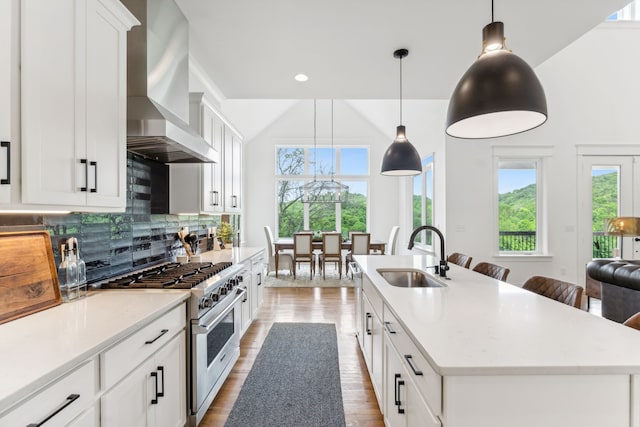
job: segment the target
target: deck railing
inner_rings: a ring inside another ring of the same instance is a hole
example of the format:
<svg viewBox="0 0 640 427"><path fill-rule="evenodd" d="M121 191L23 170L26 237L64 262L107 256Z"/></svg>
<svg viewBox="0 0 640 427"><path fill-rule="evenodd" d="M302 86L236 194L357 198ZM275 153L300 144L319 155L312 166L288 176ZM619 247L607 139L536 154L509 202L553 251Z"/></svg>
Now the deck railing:
<svg viewBox="0 0 640 427"><path fill-rule="evenodd" d="M536 250L536 231L501 231L499 234L499 250L508 252L512 251L517 252L531 252ZM593 231L593 258L611 258L613 255L613 249L617 247L617 236L611 235L607 235L603 232Z"/></svg>

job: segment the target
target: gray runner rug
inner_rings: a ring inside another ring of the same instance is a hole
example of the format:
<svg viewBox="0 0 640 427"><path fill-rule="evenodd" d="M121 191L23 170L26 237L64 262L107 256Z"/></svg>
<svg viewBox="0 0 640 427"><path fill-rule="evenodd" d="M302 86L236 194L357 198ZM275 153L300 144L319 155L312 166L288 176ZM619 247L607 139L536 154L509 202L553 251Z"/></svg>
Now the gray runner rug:
<svg viewBox="0 0 640 427"><path fill-rule="evenodd" d="M335 324L303 323L274 323L262 347L231 411L225 427L336 427L345 426L345 420L341 389L336 330Z"/></svg>

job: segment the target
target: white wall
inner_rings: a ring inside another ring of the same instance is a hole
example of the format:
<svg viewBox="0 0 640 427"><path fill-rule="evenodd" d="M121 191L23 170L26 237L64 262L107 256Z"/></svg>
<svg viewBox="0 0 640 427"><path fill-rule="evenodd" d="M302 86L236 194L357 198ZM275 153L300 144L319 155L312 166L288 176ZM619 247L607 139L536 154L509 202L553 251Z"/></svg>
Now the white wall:
<svg viewBox="0 0 640 427"><path fill-rule="evenodd" d="M579 200L576 194L577 182L577 145L598 145L605 154L609 144L639 144L640 122L637 115L640 110L640 58L636 53L640 44L640 28L637 24L609 23L594 29L537 68L536 72L543 85L547 96L549 119L543 126L520 135L490 140L471 141L448 138L446 145L447 226L446 231L448 252L457 251L466 253L474 257L473 265L479 261L494 262L511 268L509 282L520 284L533 274L541 274L579 283L584 281L584 260L578 259L577 223ZM552 155L548 163L547 175L548 243L551 257L541 259L529 257L513 258L499 257L494 248L493 227L494 216L492 146L551 146Z"/></svg>
<svg viewBox="0 0 640 427"><path fill-rule="evenodd" d="M244 147L245 171L245 204L244 223L247 246L262 246L265 242L263 227L269 224L275 232L276 214L275 146L290 144L313 145L313 100L298 101L284 114L253 139L246 142ZM344 101L334 101L334 145L367 145L370 150L370 168L371 172L369 194L370 211L369 224L372 239L386 240L390 228L397 223L399 215L397 181L379 175L378 170L382 153L388 144L386 138ZM330 123L328 106L329 100L318 100L317 145L330 146Z"/></svg>

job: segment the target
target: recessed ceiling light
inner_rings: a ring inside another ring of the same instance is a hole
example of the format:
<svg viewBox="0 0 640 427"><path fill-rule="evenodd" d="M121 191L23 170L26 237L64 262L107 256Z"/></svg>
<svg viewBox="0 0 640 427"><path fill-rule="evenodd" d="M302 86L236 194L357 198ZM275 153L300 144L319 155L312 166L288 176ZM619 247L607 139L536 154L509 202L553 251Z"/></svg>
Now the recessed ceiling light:
<svg viewBox="0 0 640 427"><path fill-rule="evenodd" d="M299 82L304 82L308 81L309 77L305 74L304 74L301 73L294 76L294 79Z"/></svg>

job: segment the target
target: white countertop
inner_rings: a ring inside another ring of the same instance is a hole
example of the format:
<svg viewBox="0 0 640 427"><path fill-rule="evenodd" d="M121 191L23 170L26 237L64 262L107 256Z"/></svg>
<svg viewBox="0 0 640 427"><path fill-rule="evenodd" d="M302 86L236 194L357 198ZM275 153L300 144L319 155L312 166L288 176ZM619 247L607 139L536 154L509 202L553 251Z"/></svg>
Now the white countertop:
<svg viewBox="0 0 640 427"><path fill-rule="evenodd" d="M189 291L179 290L155 290L142 289L124 291L114 290L90 292L87 297L67 303L0 325L0 412L67 371L138 329L176 306L189 297Z"/></svg>
<svg viewBox="0 0 640 427"><path fill-rule="evenodd" d="M227 262L240 263L254 256L265 249L264 247L233 247L233 248L216 251L209 251L201 253L202 261L215 263L220 262Z"/></svg>
<svg viewBox="0 0 640 427"><path fill-rule="evenodd" d="M448 274L447 286L442 288L401 288L390 285L376 272L377 268L416 268L424 271L426 266L437 265L437 259L430 256L418 255L394 256L364 256L356 255L355 259L397 317L412 336L436 371L443 375L546 374L561 374L640 373L640 331L616 323L525 290L517 286L496 280L453 264Z"/></svg>

